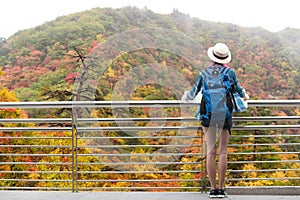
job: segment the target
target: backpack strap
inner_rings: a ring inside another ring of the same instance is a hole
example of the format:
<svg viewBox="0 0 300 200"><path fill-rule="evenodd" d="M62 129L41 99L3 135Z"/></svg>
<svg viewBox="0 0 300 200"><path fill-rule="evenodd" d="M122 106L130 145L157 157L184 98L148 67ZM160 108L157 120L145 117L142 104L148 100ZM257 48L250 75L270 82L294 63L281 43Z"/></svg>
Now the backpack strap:
<svg viewBox="0 0 300 200"><path fill-rule="evenodd" d="M224 67L224 65L220 71L221 74L227 74L230 70L230 68L228 67Z"/></svg>
<svg viewBox="0 0 300 200"><path fill-rule="evenodd" d="M202 70L201 77L202 75L202 80L204 81L206 77L210 75L211 74L208 70L207 68L206 70Z"/></svg>

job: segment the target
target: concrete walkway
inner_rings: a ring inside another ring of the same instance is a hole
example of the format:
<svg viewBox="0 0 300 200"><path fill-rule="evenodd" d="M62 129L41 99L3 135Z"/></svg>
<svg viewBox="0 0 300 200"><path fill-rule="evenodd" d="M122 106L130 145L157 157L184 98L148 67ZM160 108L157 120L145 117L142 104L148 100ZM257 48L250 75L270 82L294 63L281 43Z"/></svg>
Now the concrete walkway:
<svg viewBox="0 0 300 200"><path fill-rule="evenodd" d="M18 191L0 191L0 200L203 200L208 199L207 194L201 193L196 193L188 192L190 193L178 192L82 192L78 193L66 192L52 192L44 191L46 192ZM285 196L277 195L273 196L269 195L230 195L224 199L235 200L290 200L299 200L300 196Z"/></svg>

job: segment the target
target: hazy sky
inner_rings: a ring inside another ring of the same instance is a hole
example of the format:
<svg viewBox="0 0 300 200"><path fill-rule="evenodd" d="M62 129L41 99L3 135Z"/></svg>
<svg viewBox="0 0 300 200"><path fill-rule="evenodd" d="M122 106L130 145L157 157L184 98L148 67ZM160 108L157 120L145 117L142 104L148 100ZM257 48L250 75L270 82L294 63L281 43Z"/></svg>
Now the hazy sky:
<svg viewBox="0 0 300 200"><path fill-rule="evenodd" d="M105 7L120 8L128 5L142 8L146 7L156 13L168 14L172 12L175 7L181 12L200 19L218 22L227 22L242 26L255 27L259 26L274 32L279 31L287 27L297 28L300 29L300 12L297 0L208 0L3 0L0 4L0 37L7 38L16 32L20 30L34 27L44 23L44 22L54 20L56 17L90 9L96 7Z"/></svg>

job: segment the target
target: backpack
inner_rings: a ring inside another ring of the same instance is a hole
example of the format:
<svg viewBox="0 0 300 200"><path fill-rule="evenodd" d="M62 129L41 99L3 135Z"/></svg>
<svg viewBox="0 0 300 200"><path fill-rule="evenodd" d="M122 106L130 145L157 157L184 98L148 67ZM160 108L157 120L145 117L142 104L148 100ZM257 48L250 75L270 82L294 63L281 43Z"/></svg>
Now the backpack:
<svg viewBox="0 0 300 200"><path fill-rule="evenodd" d="M212 121L222 121L232 116L233 106L231 94L232 89L234 86L233 82L228 73L230 69L229 67L224 67L212 66L207 69L202 71L202 98L201 102L200 109L201 118L209 119Z"/></svg>

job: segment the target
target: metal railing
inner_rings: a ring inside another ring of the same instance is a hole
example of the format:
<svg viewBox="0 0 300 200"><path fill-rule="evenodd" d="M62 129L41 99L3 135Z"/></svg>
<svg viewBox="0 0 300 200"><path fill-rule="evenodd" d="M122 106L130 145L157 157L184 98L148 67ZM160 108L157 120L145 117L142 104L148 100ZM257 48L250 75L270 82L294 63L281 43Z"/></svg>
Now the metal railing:
<svg viewBox="0 0 300 200"><path fill-rule="evenodd" d="M192 117L191 110L182 111L186 109L193 109L198 103L184 103L180 101L121 101L87 102L0 102L0 109L55 109L59 108L70 109L71 116L67 118L13 118L0 119L0 153L0 189L15 190L66 190L75 192L83 191L206 191L209 186L207 181L204 158L206 153L199 122ZM300 181L299 140L300 116L262 116L258 117L240 116L234 116L234 125L229 146L229 172L226 184L231 187L236 186L299 186ZM90 109L88 115L99 108L112 109L126 108L130 109L149 108L163 109L172 108L181 108L179 117L162 116L158 117L134 117L96 118L80 116L84 107ZM299 107L300 100L252 100L247 104L251 107Z"/></svg>

